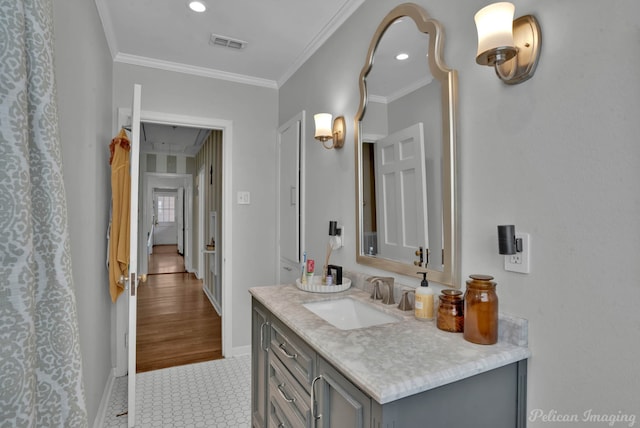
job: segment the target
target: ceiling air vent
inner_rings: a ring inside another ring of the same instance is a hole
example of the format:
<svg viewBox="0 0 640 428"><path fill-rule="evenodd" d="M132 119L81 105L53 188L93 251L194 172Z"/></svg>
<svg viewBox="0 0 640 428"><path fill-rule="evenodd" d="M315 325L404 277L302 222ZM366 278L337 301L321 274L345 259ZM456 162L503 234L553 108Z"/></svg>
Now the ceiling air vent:
<svg viewBox="0 0 640 428"><path fill-rule="evenodd" d="M225 47L233 49L242 49L246 47L247 43L248 42L224 36L211 33L209 44L216 46Z"/></svg>

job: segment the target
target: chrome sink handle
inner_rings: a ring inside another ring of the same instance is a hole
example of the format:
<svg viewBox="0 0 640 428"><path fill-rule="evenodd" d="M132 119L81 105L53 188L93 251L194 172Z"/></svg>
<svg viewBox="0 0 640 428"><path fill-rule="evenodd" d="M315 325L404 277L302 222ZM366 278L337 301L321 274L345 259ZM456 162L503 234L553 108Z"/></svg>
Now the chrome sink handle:
<svg viewBox="0 0 640 428"><path fill-rule="evenodd" d="M415 290L404 290L402 296L401 300L397 308L404 311L408 311L413 310L413 306L409 298L409 294L411 293L415 293Z"/></svg>

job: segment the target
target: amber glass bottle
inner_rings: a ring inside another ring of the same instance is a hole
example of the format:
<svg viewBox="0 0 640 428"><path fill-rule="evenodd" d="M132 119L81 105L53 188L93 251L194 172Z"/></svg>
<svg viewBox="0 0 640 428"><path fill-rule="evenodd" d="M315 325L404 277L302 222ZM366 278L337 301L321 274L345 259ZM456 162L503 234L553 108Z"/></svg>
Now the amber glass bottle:
<svg viewBox="0 0 640 428"><path fill-rule="evenodd" d="M467 287L464 298L464 328L463 337L467 340L474 343L487 345L496 343L498 339L498 298L495 291L496 283L492 281L494 277L486 275L470 275L471 279L466 281Z"/></svg>
<svg viewBox="0 0 640 428"><path fill-rule="evenodd" d="M437 318L437 327L442 330L452 332L462 332L464 324L463 320L464 316L463 310L464 304L462 294L462 292L458 290L445 289L439 297L439 304Z"/></svg>

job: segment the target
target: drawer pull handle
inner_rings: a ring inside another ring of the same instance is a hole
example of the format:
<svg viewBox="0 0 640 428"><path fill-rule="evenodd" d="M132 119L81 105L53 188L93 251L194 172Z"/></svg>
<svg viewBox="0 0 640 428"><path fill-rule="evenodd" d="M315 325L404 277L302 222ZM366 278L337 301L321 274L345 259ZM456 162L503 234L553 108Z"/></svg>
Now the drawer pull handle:
<svg viewBox="0 0 640 428"><path fill-rule="evenodd" d="M287 358L293 359L297 358L297 353L291 354L288 352L285 346L285 343L281 343L279 346L279 348L283 351Z"/></svg>
<svg viewBox="0 0 640 428"><path fill-rule="evenodd" d="M265 326L267 327L271 324L268 322L263 322L260 327L260 347L261 347L263 351L267 352L269 351L269 347L264 345L264 333L263 331Z"/></svg>
<svg viewBox="0 0 640 428"><path fill-rule="evenodd" d="M291 403L295 402L295 398L289 398L287 397L285 392L284 389L285 384L283 383L277 386L279 392L282 397L287 403Z"/></svg>
<svg viewBox="0 0 640 428"><path fill-rule="evenodd" d="M311 411L311 416L313 420L317 420L321 418L322 414L316 415L317 411L317 404L315 396L315 385L317 381L323 379L323 375L319 375L312 380L311 387L310 405Z"/></svg>

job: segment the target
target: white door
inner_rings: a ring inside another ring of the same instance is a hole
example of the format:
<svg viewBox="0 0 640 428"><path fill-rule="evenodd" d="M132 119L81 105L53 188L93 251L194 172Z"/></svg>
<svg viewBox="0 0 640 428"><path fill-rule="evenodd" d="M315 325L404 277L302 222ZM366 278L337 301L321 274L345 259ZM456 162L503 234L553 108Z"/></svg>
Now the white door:
<svg viewBox="0 0 640 428"><path fill-rule="evenodd" d="M130 166L131 170L130 229L130 249L128 295L129 320L128 331L128 427L135 427L136 369L136 332L137 310L138 264L138 225L139 211L138 207L139 179L139 164L140 148L139 141L141 98L141 85L137 84L134 87L131 120L131 137Z"/></svg>
<svg viewBox="0 0 640 428"><path fill-rule="evenodd" d="M300 123L296 120L292 125L280 132L279 147L279 192L280 196L279 205L280 257L297 264L300 260L299 235L299 173L299 145Z"/></svg>
<svg viewBox="0 0 640 428"><path fill-rule="evenodd" d="M206 274L204 266L204 255L203 251L206 245L204 232L205 228L205 205L204 198L205 176L205 171L203 166L198 173L198 239L198 278L203 279L205 274Z"/></svg>
<svg viewBox="0 0 640 428"><path fill-rule="evenodd" d="M193 231L192 223L193 215L193 187L188 181L184 190L184 207L185 205L184 214L184 256L185 270L192 273L193 267L192 253L193 249L192 245L193 235L192 237Z"/></svg>
<svg viewBox="0 0 640 428"><path fill-rule="evenodd" d="M184 192L184 188L180 187L177 191L177 202L175 207L177 240L178 252L179 254L184 255Z"/></svg>
<svg viewBox="0 0 640 428"><path fill-rule="evenodd" d="M425 164L423 124L418 123L375 142L376 197L378 226L378 251L386 258L401 260L412 258L419 247L428 248L426 173Z"/></svg>

